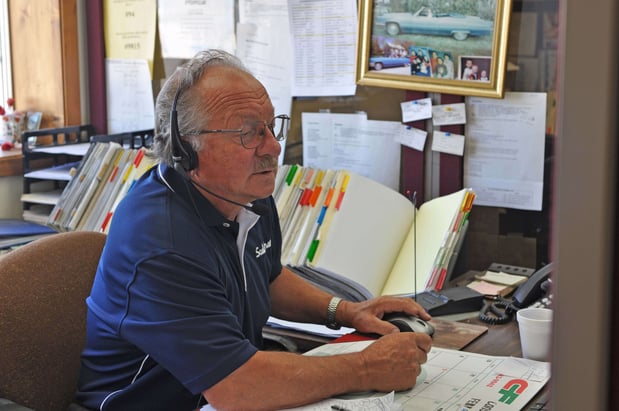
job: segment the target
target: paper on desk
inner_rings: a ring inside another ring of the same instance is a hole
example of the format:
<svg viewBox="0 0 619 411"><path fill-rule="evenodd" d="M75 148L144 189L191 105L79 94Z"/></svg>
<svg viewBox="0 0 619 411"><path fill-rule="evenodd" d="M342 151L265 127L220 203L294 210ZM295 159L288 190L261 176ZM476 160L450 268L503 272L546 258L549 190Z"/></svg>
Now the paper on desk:
<svg viewBox="0 0 619 411"><path fill-rule="evenodd" d="M285 409L282 411L328 411L339 410L372 411L398 411L402 409L394 402L394 391L387 394L383 394L370 398L348 399L342 399L334 398L325 400L315 403L299 407ZM216 411L216 409L207 404L199 410L202 411Z"/></svg>
<svg viewBox="0 0 619 411"><path fill-rule="evenodd" d="M422 371L413 390L395 393L395 405L401 406L403 411L448 410L456 410L479 411L489 409L496 411L513 411L520 410L543 388L550 378L550 363L512 357L492 356L434 347L429 352L427 362L422 365ZM326 344L309 351L304 355L324 356L354 352L362 350L375 341L358 341L360 342ZM373 393L366 396L371 398Z"/></svg>
<svg viewBox="0 0 619 411"><path fill-rule="evenodd" d="M520 284L526 281L527 277L519 275L515 275L502 272L486 271L482 276L476 276L477 279L482 280L493 283L511 286L515 286Z"/></svg>
<svg viewBox="0 0 619 411"><path fill-rule="evenodd" d="M394 391L387 394L383 394L369 398L348 399L338 398L332 398L308 405L289 409L285 409L285 411L322 411L345 410L353 410L357 411L361 410L374 411L396 411L401 410L401 407L394 403Z"/></svg>
<svg viewBox="0 0 619 411"><path fill-rule="evenodd" d="M501 284L493 283L481 280L475 280L466 285L470 288L482 294L492 296L505 296L514 290L514 287L508 286Z"/></svg>
<svg viewBox="0 0 619 411"><path fill-rule="evenodd" d="M327 326L307 323L292 322L273 317L269 317L267 324L274 327L286 328L326 337L337 337L354 332L355 329L343 327L338 330L329 329Z"/></svg>

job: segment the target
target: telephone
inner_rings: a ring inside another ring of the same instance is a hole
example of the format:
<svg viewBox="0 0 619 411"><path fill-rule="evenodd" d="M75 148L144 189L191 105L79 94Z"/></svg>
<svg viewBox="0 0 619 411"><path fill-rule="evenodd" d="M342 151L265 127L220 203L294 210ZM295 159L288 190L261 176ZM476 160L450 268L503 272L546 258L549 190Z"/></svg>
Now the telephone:
<svg viewBox="0 0 619 411"><path fill-rule="evenodd" d="M548 300L545 298L549 291L550 283L550 274L552 273L554 264L551 262L532 273L528 279L516 289L511 300L497 297L492 301L485 304L479 314L479 319L490 324L499 324L509 322L512 318L514 313L520 309L537 304L541 304L541 306L548 306Z"/></svg>
<svg viewBox="0 0 619 411"><path fill-rule="evenodd" d="M539 300L547 294L550 283L550 275L553 269L553 264L552 262L542 267L530 276L528 280L517 288L513 295L511 304L516 310L527 307Z"/></svg>

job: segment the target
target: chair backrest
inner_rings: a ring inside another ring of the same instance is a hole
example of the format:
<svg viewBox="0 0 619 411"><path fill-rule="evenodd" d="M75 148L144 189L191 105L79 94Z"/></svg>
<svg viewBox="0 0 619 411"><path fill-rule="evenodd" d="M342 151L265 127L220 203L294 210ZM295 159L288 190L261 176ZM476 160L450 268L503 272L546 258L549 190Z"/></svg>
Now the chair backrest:
<svg viewBox="0 0 619 411"><path fill-rule="evenodd" d="M90 292L96 269L106 238L103 233L74 231L56 234L36 240L11 252L0 258L0 396L25 406L42 411L66 410L74 398L80 366L80 357L85 341L86 298Z"/></svg>

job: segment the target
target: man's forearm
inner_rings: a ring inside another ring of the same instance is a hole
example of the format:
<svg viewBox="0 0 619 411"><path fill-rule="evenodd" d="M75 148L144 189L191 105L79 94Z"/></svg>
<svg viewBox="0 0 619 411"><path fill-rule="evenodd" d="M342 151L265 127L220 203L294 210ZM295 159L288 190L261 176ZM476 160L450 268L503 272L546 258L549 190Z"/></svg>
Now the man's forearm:
<svg viewBox="0 0 619 411"><path fill-rule="evenodd" d="M258 352L252 358L222 381L203 393L211 405L217 409L228 410L269 410L293 407L318 401L344 392L367 390L365 370L361 363L361 355L357 353L326 357L307 357L297 354L282 352Z"/></svg>
<svg viewBox="0 0 619 411"><path fill-rule="evenodd" d="M327 307L332 296L314 286L289 270L284 268L281 274L271 285L270 290L271 294L272 314L280 318L292 321L308 322L320 324L325 324L326 320Z"/></svg>

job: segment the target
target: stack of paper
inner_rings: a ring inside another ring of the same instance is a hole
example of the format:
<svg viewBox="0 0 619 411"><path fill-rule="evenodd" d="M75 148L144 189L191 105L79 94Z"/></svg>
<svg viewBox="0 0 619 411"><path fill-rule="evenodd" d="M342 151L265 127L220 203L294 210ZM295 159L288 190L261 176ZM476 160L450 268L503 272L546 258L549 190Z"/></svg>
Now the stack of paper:
<svg viewBox="0 0 619 411"><path fill-rule="evenodd" d="M505 296L511 293L519 285L526 281L528 277L524 276L492 271L488 270L482 275L476 276L474 280L466 286L486 295L492 295Z"/></svg>
<svg viewBox="0 0 619 411"><path fill-rule="evenodd" d="M281 262L320 287L343 297L358 301L385 294L408 294L429 289L440 289L447 277L463 235L475 195L469 188L426 202L417 210L410 200L395 190L370 179L346 170L325 170L286 164L279 170L274 195L278 209L283 239Z"/></svg>
<svg viewBox="0 0 619 411"><path fill-rule="evenodd" d="M112 215L118 203L125 195L135 180L154 164L154 159L147 154L146 148L134 149L123 148L120 144L112 142L100 142L91 144L74 176L64 189L60 198L49 216L47 224L59 231L96 231L107 232Z"/></svg>

